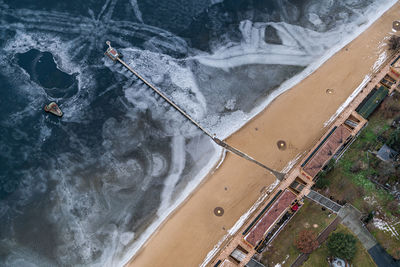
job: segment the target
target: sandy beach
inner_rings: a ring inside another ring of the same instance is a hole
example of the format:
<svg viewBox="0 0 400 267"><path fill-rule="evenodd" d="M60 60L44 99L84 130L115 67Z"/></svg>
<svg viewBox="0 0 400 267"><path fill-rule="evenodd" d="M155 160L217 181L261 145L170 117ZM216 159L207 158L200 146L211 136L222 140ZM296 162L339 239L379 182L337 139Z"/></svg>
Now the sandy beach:
<svg viewBox="0 0 400 267"><path fill-rule="evenodd" d="M367 74L372 73L374 64L385 50L384 39L391 33L392 21L400 18L400 5L398 2L358 37L338 52L313 73L297 85L277 98L263 111L225 141L276 170L281 170L298 155L304 155L327 130L324 123L330 119L342 104L362 82ZM203 262L207 254L238 220L257 200L263 190L275 182L275 177L258 166L228 152L223 163L217 170L213 170L196 190L165 222L126 266L151 266L198 266ZM277 140L285 140L289 147L283 151L277 149ZM221 218L214 215L213 210L218 206L224 208L224 214ZM325 93L328 88L333 90L333 94Z"/></svg>

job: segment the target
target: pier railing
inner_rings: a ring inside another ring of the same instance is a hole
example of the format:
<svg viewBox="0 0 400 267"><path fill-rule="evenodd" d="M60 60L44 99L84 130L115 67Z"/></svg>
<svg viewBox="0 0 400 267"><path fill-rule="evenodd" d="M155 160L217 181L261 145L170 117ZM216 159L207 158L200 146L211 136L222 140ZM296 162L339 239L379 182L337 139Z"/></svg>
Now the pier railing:
<svg viewBox="0 0 400 267"><path fill-rule="evenodd" d="M161 97L170 105L187 119L199 129L213 140L217 144L227 150L251 162L252 162L265 169L272 174L279 180L283 181L285 174L277 171L271 168L249 156L238 149L233 147L209 132L196 121L188 114L158 89L145 79L137 72L133 69L125 62L121 59L118 52L113 48L111 46L109 41L107 41L108 48L105 54L109 56L112 60L120 63L127 69L137 77L150 88Z"/></svg>

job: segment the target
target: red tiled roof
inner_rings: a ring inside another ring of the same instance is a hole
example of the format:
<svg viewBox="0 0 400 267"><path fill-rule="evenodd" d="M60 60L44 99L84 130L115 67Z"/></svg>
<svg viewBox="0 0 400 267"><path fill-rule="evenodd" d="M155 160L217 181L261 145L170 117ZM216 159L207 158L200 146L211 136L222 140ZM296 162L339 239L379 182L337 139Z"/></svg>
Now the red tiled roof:
<svg viewBox="0 0 400 267"><path fill-rule="evenodd" d="M262 240L267 231L270 227L285 210L296 198L295 194L288 190L285 190L281 195L257 223L249 233L245 236L245 240L252 245L256 246L259 241Z"/></svg>
<svg viewBox="0 0 400 267"><path fill-rule="evenodd" d="M318 173L344 143L351 134L350 130L347 129L344 125L340 125L331 135L319 149L313 157L303 168L304 171L312 177L315 177Z"/></svg>

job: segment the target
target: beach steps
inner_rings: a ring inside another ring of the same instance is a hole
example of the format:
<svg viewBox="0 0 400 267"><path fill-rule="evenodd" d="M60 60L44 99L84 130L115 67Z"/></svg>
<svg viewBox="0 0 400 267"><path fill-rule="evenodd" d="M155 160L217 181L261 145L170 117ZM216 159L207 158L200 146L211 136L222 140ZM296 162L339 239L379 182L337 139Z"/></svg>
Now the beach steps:
<svg viewBox="0 0 400 267"><path fill-rule="evenodd" d="M335 213L339 213L339 212L342 207L342 206L333 201L326 197L313 190L309 190L311 191L305 196L308 198L319 204L324 207L330 210Z"/></svg>

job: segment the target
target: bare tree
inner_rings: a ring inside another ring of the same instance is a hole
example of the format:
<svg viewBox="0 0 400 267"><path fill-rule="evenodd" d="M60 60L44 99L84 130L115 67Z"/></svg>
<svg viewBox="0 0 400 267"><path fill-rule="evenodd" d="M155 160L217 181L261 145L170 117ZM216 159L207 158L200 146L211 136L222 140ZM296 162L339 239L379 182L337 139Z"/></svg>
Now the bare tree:
<svg viewBox="0 0 400 267"><path fill-rule="evenodd" d="M395 35L392 35L388 41L388 45L390 50L398 50L400 47L400 37Z"/></svg>
<svg viewBox="0 0 400 267"><path fill-rule="evenodd" d="M317 236L316 235L313 231L304 229L300 232L295 241L295 245L301 252L306 253L310 253L316 249L319 245L318 241L316 240Z"/></svg>

